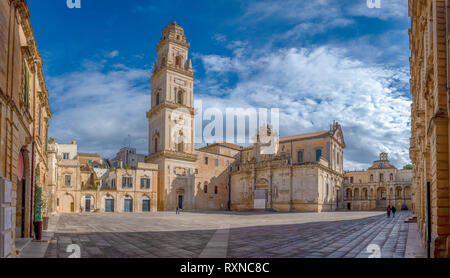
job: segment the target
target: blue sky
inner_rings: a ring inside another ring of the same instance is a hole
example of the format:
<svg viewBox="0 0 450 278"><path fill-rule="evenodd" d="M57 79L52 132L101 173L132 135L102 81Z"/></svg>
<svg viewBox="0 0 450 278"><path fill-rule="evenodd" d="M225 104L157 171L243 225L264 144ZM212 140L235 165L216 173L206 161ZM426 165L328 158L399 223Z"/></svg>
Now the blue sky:
<svg viewBox="0 0 450 278"><path fill-rule="evenodd" d="M123 145L129 134L132 143L142 153L147 153L148 124L145 115L150 106L150 77L162 29L174 19L182 26L191 45L190 53L196 76L194 93L197 100L202 100L204 106L227 107L251 107L280 108L280 134L284 136L328 129L333 120L340 122L343 127L347 147L345 151L345 165L348 170L366 168L382 150L389 152L393 163L399 168L410 162L408 155L410 129L409 59L408 34L409 22L406 0L381 0L381 9L369 9L365 0L329 0L237 1L233 0L197 1L168 0L164 1L129 0L125 1L81 0L82 9L68 9L65 0L29 1L32 22L39 49L43 58L53 117L50 123L50 135L60 142L78 141L80 151L101 153L105 157L112 157Z"/></svg>

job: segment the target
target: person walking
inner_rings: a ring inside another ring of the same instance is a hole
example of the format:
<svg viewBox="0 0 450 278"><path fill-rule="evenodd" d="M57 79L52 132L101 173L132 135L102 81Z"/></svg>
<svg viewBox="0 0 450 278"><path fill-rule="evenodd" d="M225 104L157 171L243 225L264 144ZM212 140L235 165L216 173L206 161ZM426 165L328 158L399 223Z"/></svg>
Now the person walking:
<svg viewBox="0 0 450 278"><path fill-rule="evenodd" d="M387 210L387 217L390 218L391 209L390 205L388 205Z"/></svg>
<svg viewBox="0 0 450 278"><path fill-rule="evenodd" d="M179 206L177 204L176 209L176 213L178 216L179 212Z"/></svg>
<svg viewBox="0 0 450 278"><path fill-rule="evenodd" d="M395 206L392 206L392 207L391 211L392 209L393 218L395 218L396 209Z"/></svg>

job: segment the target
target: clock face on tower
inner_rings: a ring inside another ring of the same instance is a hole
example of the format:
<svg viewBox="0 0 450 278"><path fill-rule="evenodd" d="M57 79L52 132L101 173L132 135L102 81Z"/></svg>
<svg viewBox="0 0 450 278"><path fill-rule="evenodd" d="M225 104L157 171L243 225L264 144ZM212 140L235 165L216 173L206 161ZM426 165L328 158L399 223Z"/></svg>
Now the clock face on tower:
<svg viewBox="0 0 450 278"><path fill-rule="evenodd" d="M383 167L383 163L379 163L379 168L382 168Z"/></svg>

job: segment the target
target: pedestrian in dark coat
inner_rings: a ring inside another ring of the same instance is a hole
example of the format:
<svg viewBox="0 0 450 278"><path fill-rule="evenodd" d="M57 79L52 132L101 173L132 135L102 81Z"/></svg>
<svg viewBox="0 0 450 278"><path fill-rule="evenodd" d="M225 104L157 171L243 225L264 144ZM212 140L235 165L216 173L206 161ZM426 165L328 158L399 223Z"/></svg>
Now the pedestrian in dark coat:
<svg viewBox="0 0 450 278"><path fill-rule="evenodd" d="M390 217L391 209L390 204L387 208L387 217L389 218Z"/></svg>
<svg viewBox="0 0 450 278"><path fill-rule="evenodd" d="M396 209L395 206L392 206L392 207L391 211L392 209L393 218L395 218Z"/></svg>

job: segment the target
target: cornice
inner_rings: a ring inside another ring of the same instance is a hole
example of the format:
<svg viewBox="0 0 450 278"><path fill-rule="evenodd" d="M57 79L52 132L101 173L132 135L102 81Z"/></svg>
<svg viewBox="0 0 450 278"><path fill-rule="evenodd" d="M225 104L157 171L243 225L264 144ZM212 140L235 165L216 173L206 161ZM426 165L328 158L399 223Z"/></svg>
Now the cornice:
<svg viewBox="0 0 450 278"><path fill-rule="evenodd" d="M195 75L191 72L182 68L169 65L165 64L167 65L163 66L153 73L151 78L150 81L153 82L157 79L159 79L160 75L162 75L162 73L166 73L169 71L170 71L184 75L190 78L195 79Z"/></svg>
<svg viewBox="0 0 450 278"><path fill-rule="evenodd" d="M159 52L161 48L162 48L167 44L168 44L172 43L187 49L191 48L190 47L190 43L186 42L180 41L170 38L163 39L161 38L160 42L156 48L157 51Z"/></svg>
<svg viewBox="0 0 450 278"><path fill-rule="evenodd" d="M151 119L150 118L160 112L161 110L166 109L170 109L174 110L182 108L183 109L187 109L193 117L194 115L195 117L195 109L184 105L172 102L165 101L154 107L148 112L147 113L147 118Z"/></svg>
<svg viewBox="0 0 450 278"><path fill-rule="evenodd" d="M149 162L160 159L164 158L169 159L174 159L183 160L191 162L193 162L197 161L198 157L196 154L187 153L183 153L166 150L159 152L155 154L150 155L147 157L147 161Z"/></svg>

